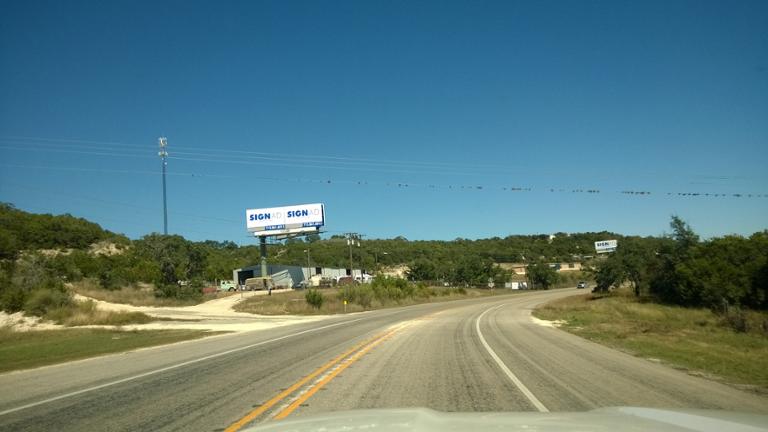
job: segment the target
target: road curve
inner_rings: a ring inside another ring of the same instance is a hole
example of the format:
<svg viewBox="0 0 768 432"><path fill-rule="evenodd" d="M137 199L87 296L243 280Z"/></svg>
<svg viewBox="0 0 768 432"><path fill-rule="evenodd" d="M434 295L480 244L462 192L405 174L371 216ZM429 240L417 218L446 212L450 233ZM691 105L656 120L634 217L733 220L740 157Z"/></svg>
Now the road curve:
<svg viewBox="0 0 768 432"><path fill-rule="evenodd" d="M310 323L199 340L37 369L0 375L0 430L235 430L275 418L303 416L320 412L364 408L425 407L446 411L581 411L603 406L696 407L768 413L768 399L614 351L556 329L534 325L530 319L530 308L553 299L577 293L574 289L543 292L528 292L473 300L429 304L336 317Z"/></svg>

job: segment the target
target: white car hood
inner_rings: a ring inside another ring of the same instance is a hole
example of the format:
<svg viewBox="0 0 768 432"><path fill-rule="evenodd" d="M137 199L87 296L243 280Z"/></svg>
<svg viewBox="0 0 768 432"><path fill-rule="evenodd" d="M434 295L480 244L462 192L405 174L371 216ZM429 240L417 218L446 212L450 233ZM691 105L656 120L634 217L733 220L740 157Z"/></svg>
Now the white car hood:
<svg viewBox="0 0 768 432"><path fill-rule="evenodd" d="M686 409L680 410L631 407L613 407L584 412L562 412L540 413L525 412L483 413L444 413L422 408L410 409L379 409L333 412L287 420L269 422L247 430L253 432L310 432L393 431L406 432L413 431L442 432L459 431L482 432L487 431L524 432L595 431L639 431L680 432L684 431L711 432L768 432L768 416L764 415L731 412L727 411Z"/></svg>

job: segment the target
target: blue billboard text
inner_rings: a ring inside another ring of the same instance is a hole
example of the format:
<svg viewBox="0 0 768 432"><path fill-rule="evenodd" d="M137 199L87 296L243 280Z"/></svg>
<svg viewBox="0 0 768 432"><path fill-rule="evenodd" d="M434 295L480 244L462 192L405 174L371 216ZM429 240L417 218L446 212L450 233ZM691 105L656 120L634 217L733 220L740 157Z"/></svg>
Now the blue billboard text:
<svg viewBox="0 0 768 432"><path fill-rule="evenodd" d="M263 220L267 220L271 219L271 215L268 213L260 213L256 214L252 214L248 217L250 221Z"/></svg>
<svg viewBox="0 0 768 432"><path fill-rule="evenodd" d="M287 214L288 218L295 217L302 217L309 216L309 211L305 209L301 210L292 210L287 212Z"/></svg>

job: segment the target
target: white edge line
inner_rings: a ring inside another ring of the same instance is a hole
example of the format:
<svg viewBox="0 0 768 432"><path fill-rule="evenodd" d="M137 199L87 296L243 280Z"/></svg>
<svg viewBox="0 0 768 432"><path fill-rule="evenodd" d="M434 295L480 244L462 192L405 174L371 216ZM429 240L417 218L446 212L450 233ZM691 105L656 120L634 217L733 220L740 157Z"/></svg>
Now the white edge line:
<svg viewBox="0 0 768 432"><path fill-rule="evenodd" d="M320 327L309 329L245 346L228 350L158 369L91 387L64 394L2 411L0 411L0 416L2 416L22 410L78 395L111 386L127 382L160 373L215 358L285 339L341 325L349 324L364 319L362 318L336 323Z"/></svg>
<svg viewBox="0 0 768 432"><path fill-rule="evenodd" d="M489 308L479 315L475 321L475 325L476 331L481 342L485 348L500 368L515 385L528 399L536 408L540 412L550 412L543 404L520 380L505 364L487 342L480 329L480 322L483 316L490 311L506 305L500 305Z"/></svg>

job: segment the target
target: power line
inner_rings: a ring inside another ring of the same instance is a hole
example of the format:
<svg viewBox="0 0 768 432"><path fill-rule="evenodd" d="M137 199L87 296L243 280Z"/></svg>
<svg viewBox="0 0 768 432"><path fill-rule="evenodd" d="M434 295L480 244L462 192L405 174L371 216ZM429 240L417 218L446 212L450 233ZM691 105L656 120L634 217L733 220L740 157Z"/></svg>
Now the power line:
<svg viewBox="0 0 768 432"><path fill-rule="evenodd" d="M226 155L207 153L176 151L175 154L204 157L181 157L169 156L170 159L198 162L280 167L296 167L338 170L395 173L427 174L477 176L487 176L492 174L501 175L508 174L508 172L493 172L487 169L483 172L472 172L451 170L415 169L420 166L406 166L402 169L396 169L398 165L392 165L384 163L368 162L353 163L349 162L337 162L325 163L321 160L298 160L288 157L276 158L253 156L240 156L236 159ZM22 151L40 152L44 151L61 153L82 154L110 157L114 156L138 158L148 158L141 149L122 150L105 149L111 151L106 153L104 149L89 145L83 145L69 146L74 148L62 148L47 143L43 144L34 143L35 147L19 147L0 143L0 148ZM338 165L344 163L348 165Z"/></svg>
<svg viewBox="0 0 768 432"><path fill-rule="evenodd" d="M454 192L472 192L495 191L518 193L534 193L577 194L596 195L610 193L616 193L628 196L644 197L655 196L667 196L709 198L721 197L744 198L764 198L768 197L767 193L743 192L684 191L619 190L607 191L593 187L563 187L505 186L501 185L426 183L410 182L353 180L328 178L272 177L247 175L249 179L288 183L309 183L323 185L376 186L402 190L415 189L423 189L440 190ZM62 170L80 172L102 172L108 174L120 173L125 174L133 174L158 175L158 173L150 171L76 168L68 167L40 166L20 164L6 164L0 163L0 166L23 168L34 168L48 170ZM242 177L214 174L187 172L177 173L168 171L167 175L207 178L238 179Z"/></svg>
<svg viewBox="0 0 768 432"><path fill-rule="evenodd" d="M433 161L424 161L357 158L334 156L278 153L199 147L181 147L181 151L174 152L183 155L204 157L205 159L192 158L178 159L190 161L244 164L243 159L259 160L264 162L253 164L260 166L294 167L299 164L306 168L372 171L426 174L465 175L487 176L492 175L510 175L510 165L487 164L477 165L465 163L457 163ZM104 152L104 146L117 147L109 150L122 152L113 155L139 157L126 152L144 152L148 147L142 144L126 144L108 141L25 137L0 137L0 141L9 141L17 143L21 140L26 142L22 145L51 146L57 145L82 148ZM740 175L719 175L709 173L697 176L717 180L754 180L755 177ZM634 175L658 178L659 174L645 171ZM27 150L27 148L12 147L17 150ZM469 172L465 170L480 170L483 172ZM184 150L199 150L204 152L192 152ZM548 174L540 169L536 173ZM383 169L374 167L395 168L401 169ZM428 171L424 169L432 169L438 171ZM98 154L82 152L81 154ZM210 157L218 157L215 161Z"/></svg>
<svg viewBox="0 0 768 432"><path fill-rule="evenodd" d="M465 168L470 165L463 163L432 161L397 160L385 159L358 158L337 156L281 153L252 151L248 150L235 150L205 147L193 147L182 147L185 149L212 152L216 154L229 153L239 155L259 155L260 158L269 159L287 160L294 161L298 159L308 159L312 162L325 161L336 161L340 163L370 163L380 165L384 164L424 166L457 167ZM107 146L128 147L132 149L137 149L145 148L145 145L137 144L132 145L114 142L102 141L44 138L22 137L0 137L0 141L16 141L20 140L35 141L42 141L55 144L91 144L101 146ZM489 164L474 166L479 169L485 169L492 167L506 169L506 166Z"/></svg>
<svg viewBox="0 0 768 432"><path fill-rule="evenodd" d="M54 193L58 196L64 196L76 199L130 208L143 211L152 212L156 212L156 208L149 207L120 201L108 200L87 195L57 191ZM193 218L205 221L210 221L229 224L234 223L241 223L242 221L238 220L209 216L201 215L198 213L191 213L176 211L172 211L169 213L189 218ZM50 191L11 181L3 183L13 184L16 188L47 195L51 195ZM158 173L152 173L156 175Z"/></svg>

